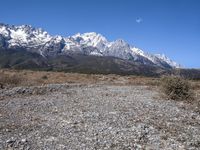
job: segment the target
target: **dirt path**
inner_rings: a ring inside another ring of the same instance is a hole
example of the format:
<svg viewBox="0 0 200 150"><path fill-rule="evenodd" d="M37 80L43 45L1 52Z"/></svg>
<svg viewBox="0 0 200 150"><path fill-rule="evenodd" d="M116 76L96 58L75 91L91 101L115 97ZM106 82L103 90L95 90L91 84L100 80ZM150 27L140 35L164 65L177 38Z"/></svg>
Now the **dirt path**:
<svg viewBox="0 0 200 150"><path fill-rule="evenodd" d="M15 88L9 91L0 91L1 98L0 103L0 149L32 149L37 150L42 149L55 150L94 149L115 149L119 150L140 149L157 150L161 149L166 150L179 150L187 149L196 150L200 149L200 114L194 112L185 104L181 102L162 100L158 98L158 93L145 86L122 86L100 85L61 85L50 85L46 87L22 88Z"/></svg>

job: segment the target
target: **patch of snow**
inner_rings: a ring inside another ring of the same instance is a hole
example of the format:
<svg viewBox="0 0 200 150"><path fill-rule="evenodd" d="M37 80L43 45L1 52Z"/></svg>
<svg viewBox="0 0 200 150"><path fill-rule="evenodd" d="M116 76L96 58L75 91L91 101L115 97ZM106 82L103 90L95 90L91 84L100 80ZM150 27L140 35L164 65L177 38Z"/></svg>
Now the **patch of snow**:
<svg viewBox="0 0 200 150"><path fill-rule="evenodd" d="M0 26L0 34L1 34L7 37L8 35L9 37L9 33L5 26Z"/></svg>
<svg viewBox="0 0 200 150"><path fill-rule="evenodd" d="M94 51L90 53L90 55L99 56L104 56L102 54Z"/></svg>
<svg viewBox="0 0 200 150"><path fill-rule="evenodd" d="M27 43L27 37L28 37L26 33L22 30L21 29L15 30L10 29L12 30L10 30L11 34L10 35L13 41L20 41L24 43Z"/></svg>

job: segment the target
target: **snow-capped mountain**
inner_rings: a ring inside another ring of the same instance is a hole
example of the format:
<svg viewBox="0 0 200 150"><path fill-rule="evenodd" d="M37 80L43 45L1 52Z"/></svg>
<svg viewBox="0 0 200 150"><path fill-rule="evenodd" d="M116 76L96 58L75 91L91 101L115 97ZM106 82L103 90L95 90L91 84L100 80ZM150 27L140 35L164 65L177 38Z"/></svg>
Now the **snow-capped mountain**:
<svg viewBox="0 0 200 150"><path fill-rule="evenodd" d="M2 24L0 24L0 47L5 49L9 49L22 48L28 51L32 52L37 53L44 57L50 56L63 55L67 55L70 53L75 53L87 55L104 56L109 56L118 58L126 60L139 62L143 64L160 66L165 68L166 67L178 68L181 66L164 55L155 54L157 55L150 54L138 48L132 46L128 44L128 43L121 39L111 42L108 41L105 37L100 34L94 32L81 34L79 33L69 37L52 36L45 31L40 28L35 28L27 25L17 26Z"/></svg>
<svg viewBox="0 0 200 150"><path fill-rule="evenodd" d="M175 66L177 68L181 68L181 65L174 61L173 61L169 58L163 54L155 54L156 57L166 62L171 66Z"/></svg>

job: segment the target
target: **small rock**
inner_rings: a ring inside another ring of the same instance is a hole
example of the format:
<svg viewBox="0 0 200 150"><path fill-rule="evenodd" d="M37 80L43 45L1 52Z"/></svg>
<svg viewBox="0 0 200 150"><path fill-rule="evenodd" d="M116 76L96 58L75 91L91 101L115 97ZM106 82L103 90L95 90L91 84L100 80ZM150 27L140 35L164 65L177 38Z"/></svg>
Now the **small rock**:
<svg viewBox="0 0 200 150"><path fill-rule="evenodd" d="M27 139L22 139L21 141L22 143L26 143L27 141Z"/></svg>
<svg viewBox="0 0 200 150"><path fill-rule="evenodd" d="M16 140L12 138L6 141L7 144L11 144L15 142Z"/></svg>
<svg viewBox="0 0 200 150"><path fill-rule="evenodd" d="M4 130L7 132L11 132L11 130L7 129Z"/></svg>

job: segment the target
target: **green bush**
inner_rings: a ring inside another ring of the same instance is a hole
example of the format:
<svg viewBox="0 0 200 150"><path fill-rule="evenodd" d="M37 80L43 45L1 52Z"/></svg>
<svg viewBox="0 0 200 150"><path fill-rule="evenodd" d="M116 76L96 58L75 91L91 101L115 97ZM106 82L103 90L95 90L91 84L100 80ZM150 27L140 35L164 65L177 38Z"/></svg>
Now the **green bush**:
<svg viewBox="0 0 200 150"><path fill-rule="evenodd" d="M190 83L186 80L182 78L178 77L163 77L161 80L162 91L163 91L165 95L168 99L177 100L186 100L193 99L193 96Z"/></svg>

